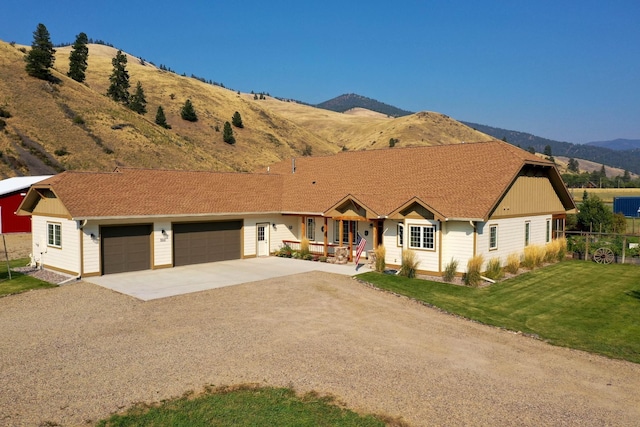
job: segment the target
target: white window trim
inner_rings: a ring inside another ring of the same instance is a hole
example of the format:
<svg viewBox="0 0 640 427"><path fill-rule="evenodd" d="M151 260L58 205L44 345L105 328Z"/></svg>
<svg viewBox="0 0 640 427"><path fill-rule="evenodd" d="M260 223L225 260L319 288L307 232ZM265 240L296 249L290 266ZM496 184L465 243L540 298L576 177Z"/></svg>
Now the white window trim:
<svg viewBox="0 0 640 427"><path fill-rule="evenodd" d="M397 226L397 246L399 247L403 247L404 237L404 223L398 223Z"/></svg>
<svg viewBox="0 0 640 427"><path fill-rule="evenodd" d="M546 243L548 243L552 241L551 219L546 219Z"/></svg>
<svg viewBox="0 0 640 427"><path fill-rule="evenodd" d="M498 226L497 224L493 224L489 226L489 249L490 251L499 249L498 248ZM491 233L492 235L492 229L495 229L495 243L492 247L492 238Z"/></svg>
<svg viewBox="0 0 640 427"><path fill-rule="evenodd" d="M311 217L307 217L306 220L306 233L305 237L310 241L315 241L315 218Z"/></svg>
<svg viewBox="0 0 640 427"><path fill-rule="evenodd" d="M61 223L47 222L47 246L55 248L61 248ZM57 230L57 245L56 242L56 228Z"/></svg>
<svg viewBox="0 0 640 427"><path fill-rule="evenodd" d="M525 224L525 228L524 245L526 246L530 245L531 227L531 223L530 221L526 221Z"/></svg>
<svg viewBox="0 0 640 427"><path fill-rule="evenodd" d="M408 247L411 249L421 250L428 251L436 251L436 237L437 229L436 225L430 224L408 224L409 229L408 238ZM432 247L412 246L411 237L411 229L415 227L420 229L420 244L426 244L423 240L424 236L424 230L430 228L432 229Z"/></svg>
<svg viewBox="0 0 640 427"><path fill-rule="evenodd" d="M358 221L344 220L343 223L343 244L348 243L348 235L350 223L354 224L353 236L354 244L357 239L358 225ZM334 233L333 238L334 243L339 243L340 231L340 224L341 220L334 220Z"/></svg>

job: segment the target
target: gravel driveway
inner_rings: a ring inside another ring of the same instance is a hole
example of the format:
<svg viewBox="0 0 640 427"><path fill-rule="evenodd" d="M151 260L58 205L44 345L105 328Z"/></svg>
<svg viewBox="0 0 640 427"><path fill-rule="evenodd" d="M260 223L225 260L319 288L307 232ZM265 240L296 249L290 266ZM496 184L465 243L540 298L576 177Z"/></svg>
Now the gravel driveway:
<svg viewBox="0 0 640 427"><path fill-rule="evenodd" d="M597 425L638 425L640 418L640 365L614 360L564 348L553 347L533 339L450 316L403 298L372 289L350 278L327 273L314 272L146 302L84 282L0 299L0 425L16 426L45 424L84 425L141 401L158 401L211 385L249 383L292 387L301 392L313 390L332 394L355 410L399 416L412 425L555 425L574 426Z"/></svg>

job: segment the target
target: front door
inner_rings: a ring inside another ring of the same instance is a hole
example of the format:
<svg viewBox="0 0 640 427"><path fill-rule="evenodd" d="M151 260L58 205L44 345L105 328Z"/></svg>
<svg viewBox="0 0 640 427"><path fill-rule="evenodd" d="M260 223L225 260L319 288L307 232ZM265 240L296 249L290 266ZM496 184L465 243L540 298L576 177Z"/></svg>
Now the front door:
<svg viewBox="0 0 640 427"><path fill-rule="evenodd" d="M262 223L257 225L257 256L269 256L270 251L269 236L269 223Z"/></svg>

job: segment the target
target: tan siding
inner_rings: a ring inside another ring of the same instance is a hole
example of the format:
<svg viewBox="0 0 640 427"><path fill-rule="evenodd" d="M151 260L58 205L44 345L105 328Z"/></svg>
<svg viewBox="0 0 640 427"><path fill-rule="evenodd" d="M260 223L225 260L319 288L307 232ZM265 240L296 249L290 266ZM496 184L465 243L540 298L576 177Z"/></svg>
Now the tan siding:
<svg viewBox="0 0 640 427"><path fill-rule="evenodd" d="M564 212L564 208L560 200L554 190L551 183L547 177L537 177L521 176L516 179L514 184L509 190L504 198L498 205L491 218L502 218L516 216L542 214L557 212Z"/></svg>
<svg viewBox="0 0 640 427"><path fill-rule="evenodd" d="M434 214L423 207L417 204L413 204L413 205L402 211L401 213L405 218L418 219L434 219Z"/></svg>
<svg viewBox="0 0 640 427"><path fill-rule="evenodd" d="M56 198L50 197L52 198L46 197L48 198L40 198L35 207L33 211L33 215L42 215L57 216L69 218L70 217L69 213L60 200Z"/></svg>

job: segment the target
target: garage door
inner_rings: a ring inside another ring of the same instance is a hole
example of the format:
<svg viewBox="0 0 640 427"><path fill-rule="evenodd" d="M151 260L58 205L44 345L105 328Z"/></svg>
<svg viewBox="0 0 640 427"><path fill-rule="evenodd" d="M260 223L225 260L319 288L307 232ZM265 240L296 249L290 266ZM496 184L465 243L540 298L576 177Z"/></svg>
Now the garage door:
<svg viewBox="0 0 640 427"><path fill-rule="evenodd" d="M150 239L151 229L151 225L137 225L133 226L102 227L100 231L102 243L102 270L103 274L108 274L150 269L151 257Z"/></svg>
<svg viewBox="0 0 640 427"><path fill-rule="evenodd" d="M174 242L174 265L176 266L221 261L241 258L241 237L242 221L227 221L223 222L189 223L173 224Z"/></svg>

